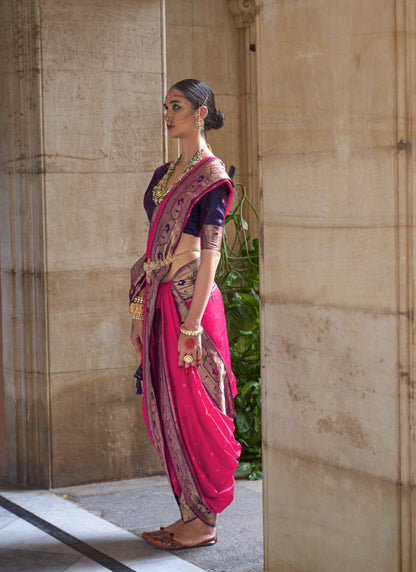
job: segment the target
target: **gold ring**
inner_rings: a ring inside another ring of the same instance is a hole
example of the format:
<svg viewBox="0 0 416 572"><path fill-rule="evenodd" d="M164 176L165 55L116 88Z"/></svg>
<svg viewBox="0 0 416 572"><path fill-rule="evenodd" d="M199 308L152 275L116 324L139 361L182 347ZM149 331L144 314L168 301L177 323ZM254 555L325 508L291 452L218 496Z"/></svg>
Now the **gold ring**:
<svg viewBox="0 0 416 572"><path fill-rule="evenodd" d="M183 358L183 360L184 362L189 364L193 362L193 356L189 354L185 354Z"/></svg>

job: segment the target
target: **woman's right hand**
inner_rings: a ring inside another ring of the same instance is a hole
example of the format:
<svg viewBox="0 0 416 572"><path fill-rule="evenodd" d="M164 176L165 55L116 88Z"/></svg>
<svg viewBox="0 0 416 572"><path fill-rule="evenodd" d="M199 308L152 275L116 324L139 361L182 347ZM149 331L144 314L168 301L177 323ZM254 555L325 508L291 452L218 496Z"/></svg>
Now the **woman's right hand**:
<svg viewBox="0 0 416 572"><path fill-rule="evenodd" d="M131 330L131 340L134 347L138 353L141 353L142 346L141 341L143 329L143 320L136 319L132 319Z"/></svg>

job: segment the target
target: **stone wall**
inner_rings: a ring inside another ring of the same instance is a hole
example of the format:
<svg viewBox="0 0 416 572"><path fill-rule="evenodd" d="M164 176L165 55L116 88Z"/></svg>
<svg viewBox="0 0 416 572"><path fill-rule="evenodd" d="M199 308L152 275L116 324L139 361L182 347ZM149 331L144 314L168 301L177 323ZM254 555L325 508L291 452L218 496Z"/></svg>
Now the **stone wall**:
<svg viewBox="0 0 416 572"><path fill-rule="evenodd" d="M103 0L91 6L74 1L61 3L44 1L42 14L43 72L44 145L46 164L45 182L47 213L48 291L52 451L54 485L92 480L103 480L150 474L157 466L141 419L140 398L135 397L133 378L137 358L130 345L127 299L129 269L136 258L144 252L147 224L140 200L157 161L162 158L162 130L159 105L162 88L161 50L160 39L161 18L159 2L144 2Z"/></svg>
<svg viewBox="0 0 416 572"><path fill-rule="evenodd" d="M147 226L141 206L142 193L156 165L163 161L163 133L160 104L163 92L161 31L162 21L160 2L127 0L86 2L42 0L30 2L2 2L1 9L6 41L3 46L7 68L2 69L5 127L2 133L2 282L4 372L8 473L10 479L26 486L55 486L152 474L160 469L142 423L139 399L135 394L133 374L138 361L129 339L128 297L129 269L144 249Z"/></svg>
<svg viewBox="0 0 416 572"><path fill-rule="evenodd" d="M263 346L265 473L265 526L266 570L276 572L387 572L415 570L415 428L413 319L414 307L414 229L415 155L414 144L415 36L416 13L413 1L376 0L370 4L354 0L302 0L294 2L259 2L258 32L259 46L259 128L263 207L263 307L262 312Z"/></svg>

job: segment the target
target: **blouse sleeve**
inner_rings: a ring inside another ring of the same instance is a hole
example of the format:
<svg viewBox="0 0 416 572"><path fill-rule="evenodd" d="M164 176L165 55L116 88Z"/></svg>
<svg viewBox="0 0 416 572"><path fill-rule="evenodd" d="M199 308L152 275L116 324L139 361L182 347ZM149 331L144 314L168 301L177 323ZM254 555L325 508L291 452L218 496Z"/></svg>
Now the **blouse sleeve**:
<svg viewBox="0 0 416 572"><path fill-rule="evenodd" d="M230 192L227 184L222 184L205 194L201 198L194 206L191 212L183 232L189 234L201 237L201 249L207 249L220 250L221 246L228 194Z"/></svg>
<svg viewBox="0 0 416 572"><path fill-rule="evenodd" d="M156 185L162 178L168 170L170 163L166 163L155 170L143 198L143 204L149 221L151 220L155 206L155 204L153 201L153 189Z"/></svg>

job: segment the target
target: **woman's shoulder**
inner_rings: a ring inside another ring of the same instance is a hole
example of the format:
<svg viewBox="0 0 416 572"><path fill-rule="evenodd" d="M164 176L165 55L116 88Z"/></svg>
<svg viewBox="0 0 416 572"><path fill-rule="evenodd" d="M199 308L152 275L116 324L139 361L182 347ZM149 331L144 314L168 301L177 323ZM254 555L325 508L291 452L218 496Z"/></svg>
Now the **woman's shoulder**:
<svg viewBox="0 0 416 572"><path fill-rule="evenodd" d="M210 164L210 168L212 173L225 180L230 179L230 175L227 172L226 167L222 159L218 157L215 155L210 155L205 159L209 160Z"/></svg>
<svg viewBox="0 0 416 572"><path fill-rule="evenodd" d="M154 172L154 175L164 174L168 169L172 162L173 161L169 161L169 162L163 164L156 168Z"/></svg>

